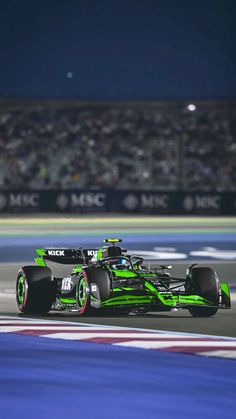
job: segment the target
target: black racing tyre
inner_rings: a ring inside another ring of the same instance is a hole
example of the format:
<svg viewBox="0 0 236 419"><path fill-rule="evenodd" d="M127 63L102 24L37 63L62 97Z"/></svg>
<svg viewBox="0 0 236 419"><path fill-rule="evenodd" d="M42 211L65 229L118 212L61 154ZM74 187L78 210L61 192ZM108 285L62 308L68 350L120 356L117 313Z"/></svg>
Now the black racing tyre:
<svg viewBox="0 0 236 419"><path fill-rule="evenodd" d="M56 294L56 290L52 278L51 270L47 267L37 266L23 266L19 271L17 276L16 287L16 299L17 305L19 309L22 313L35 314L45 314L49 312L55 299Z"/></svg>
<svg viewBox="0 0 236 419"><path fill-rule="evenodd" d="M214 305L218 306L219 302L219 281L217 275L215 271L208 267L194 267L191 271L189 276L186 281L186 285L185 287L187 295L195 294L200 296L208 300L214 304ZM196 306L189 309L190 314L194 317L209 317L215 315L218 310L218 307L206 307Z"/></svg>
<svg viewBox="0 0 236 419"><path fill-rule="evenodd" d="M88 267L83 270L79 276L79 277L76 289L76 296L79 315L87 315L96 314L97 310L92 307L91 303L90 284L96 284L98 288L100 300L103 301L110 297L111 289L111 282L108 273L104 270L100 268L94 267Z"/></svg>
<svg viewBox="0 0 236 419"><path fill-rule="evenodd" d="M100 297L101 301L103 301L109 298L111 293L111 281L109 275L107 271L101 268L95 267L90 267L85 270L88 280L89 283L96 283L99 289Z"/></svg>
<svg viewBox="0 0 236 419"><path fill-rule="evenodd" d="M79 276L78 282L76 286L76 298L77 302L78 312L80 316L85 315L83 316L88 315L92 313L92 308L90 302L90 293L88 279L85 273L83 271Z"/></svg>

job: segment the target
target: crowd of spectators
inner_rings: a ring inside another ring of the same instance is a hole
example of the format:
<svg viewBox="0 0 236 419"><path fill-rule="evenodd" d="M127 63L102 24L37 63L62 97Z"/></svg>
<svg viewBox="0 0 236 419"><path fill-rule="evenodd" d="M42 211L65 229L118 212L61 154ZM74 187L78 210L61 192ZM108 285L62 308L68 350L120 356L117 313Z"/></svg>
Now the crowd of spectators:
<svg viewBox="0 0 236 419"><path fill-rule="evenodd" d="M236 190L236 107L230 104L226 106L199 104L196 108L180 104L157 104L115 105L85 106L65 103L58 105L47 104L43 105L18 103L14 106L0 105L0 189L47 189L60 188L65 189L84 188L88 189L111 188L131 190L138 189L150 189L171 191L180 189L184 190L227 191Z"/></svg>

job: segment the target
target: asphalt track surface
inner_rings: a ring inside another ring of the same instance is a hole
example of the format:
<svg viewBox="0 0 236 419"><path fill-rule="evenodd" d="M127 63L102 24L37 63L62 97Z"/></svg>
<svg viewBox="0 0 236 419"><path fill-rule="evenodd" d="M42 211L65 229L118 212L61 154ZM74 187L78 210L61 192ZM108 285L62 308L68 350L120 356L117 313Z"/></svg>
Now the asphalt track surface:
<svg viewBox="0 0 236 419"><path fill-rule="evenodd" d="M131 418L141 419L206 418L235 418L236 401L235 397L236 375L235 359L212 358L207 356L192 356L185 354L118 346L23 335L16 333L0 333L0 418L18 419L21 413L25 419L39 419L77 417L112 419ZM76 244L78 237L83 245L98 245L105 236L122 236L129 249L152 249L157 245L177 249L170 252L168 263L173 264L173 276L184 276L186 267L190 262L188 248L198 249L203 242L212 248L205 253L213 255L209 260L196 258L192 261L208 264L216 270L221 280L227 280L234 289L236 281L234 253L236 248L236 218L220 218L140 217L73 217L67 219L47 217L0 218L0 323L6 315L12 317L12 323L26 319L18 313L15 301L15 278L19 267L33 262L34 247L61 246L68 247ZM232 310L221 310L215 317L204 319L192 318L187 312L181 311L176 312L129 316L78 318L77 314L49 313L46 320L55 320L110 325L235 337L236 333L235 313L236 303L233 302ZM68 267L54 264L55 275L66 275ZM170 260L176 251L188 260ZM230 259L224 261L224 254ZM222 259L217 261L216 254Z"/></svg>
<svg viewBox="0 0 236 419"><path fill-rule="evenodd" d="M26 263L23 259L17 260L17 253L14 246L18 249L26 243L34 244L39 238L47 243L53 237L58 236L62 242L79 235L81 240L88 241L95 236L99 241L101 236L118 235L134 242L141 234L141 239L145 238L146 242L154 239L155 235L159 235L159 242L162 235L167 238L171 234L180 239L184 236L188 240L205 240L220 236L220 240L232 241L232 236L236 231L236 221L234 217L223 218L215 217L211 218L205 217L186 218L176 217L121 217L123 216L105 218L101 216L75 217L64 218L43 217L5 218L0 218L0 239L7 242L7 247L2 246L2 249L15 257L16 261L0 264L0 314L7 315L19 315L16 305L14 291L16 274L20 266L33 263L29 258ZM219 310L215 317L204 319L192 318L187 310L178 310L177 312L151 313L143 315L115 316L78 317L77 313L52 312L46 317L51 320L63 320L75 322L83 322L106 325L111 325L194 333L199 333L223 336L236 337L236 324L235 320L236 310L236 305L233 301L231 310ZM236 286L236 270L234 261L203 260L203 264L212 266L218 273L220 280L229 282L232 287ZM186 268L192 261L173 261L173 267L172 272L173 276L184 277ZM58 276L66 274L70 268L59 265L54 265L54 274Z"/></svg>

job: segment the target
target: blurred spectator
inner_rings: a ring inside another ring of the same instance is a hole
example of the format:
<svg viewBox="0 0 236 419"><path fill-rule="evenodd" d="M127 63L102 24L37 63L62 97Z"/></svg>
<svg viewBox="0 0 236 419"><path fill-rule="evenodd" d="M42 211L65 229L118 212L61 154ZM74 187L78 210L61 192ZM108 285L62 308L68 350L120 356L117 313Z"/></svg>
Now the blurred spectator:
<svg viewBox="0 0 236 419"><path fill-rule="evenodd" d="M17 189L84 188L97 189L101 188L134 189L176 190L180 188L184 190L225 191L236 190L236 108L230 104L228 107L216 105L199 105L195 111L191 111L182 105L156 105L149 106L140 104L131 106L95 106L85 107L63 104L53 106L49 103L45 107L21 104L13 108L2 104L0 108L0 185L2 189L13 188Z"/></svg>

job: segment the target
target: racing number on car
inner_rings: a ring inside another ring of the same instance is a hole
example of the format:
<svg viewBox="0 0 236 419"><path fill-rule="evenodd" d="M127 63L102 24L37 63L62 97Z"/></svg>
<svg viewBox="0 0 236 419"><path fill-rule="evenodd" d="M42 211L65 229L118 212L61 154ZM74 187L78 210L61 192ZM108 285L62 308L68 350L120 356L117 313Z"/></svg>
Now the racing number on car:
<svg viewBox="0 0 236 419"><path fill-rule="evenodd" d="M69 275L69 277L65 277L62 282L62 286L61 289L65 291L67 291L71 290L72 286L72 279Z"/></svg>

